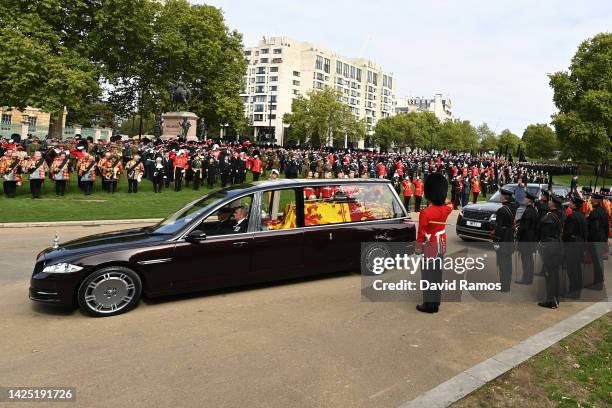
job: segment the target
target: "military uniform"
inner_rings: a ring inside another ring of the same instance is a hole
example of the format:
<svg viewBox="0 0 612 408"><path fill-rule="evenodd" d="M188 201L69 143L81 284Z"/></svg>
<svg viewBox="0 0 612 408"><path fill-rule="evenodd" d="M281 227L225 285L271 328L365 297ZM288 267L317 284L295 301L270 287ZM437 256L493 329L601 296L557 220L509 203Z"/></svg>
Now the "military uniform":
<svg viewBox="0 0 612 408"><path fill-rule="evenodd" d="M566 217L562 234L562 240L564 243L564 251L566 262L569 285L569 292L567 297L574 298L580 298L583 280L583 274L582 265L585 247L588 236L588 228L585 215L580 211L583 201L575 191L571 198L575 206L570 215Z"/></svg>
<svg viewBox="0 0 612 408"><path fill-rule="evenodd" d="M57 196L64 196L67 182L70 178L70 172L69 157L67 156L63 158L61 156L57 156L53 161L51 165L51 177L53 178L55 185L55 191Z"/></svg>
<svg viewBox="0 0 612 408"><path fill-rule="evenodd" d="M593 263L593 272L594 276L593 289L602 289L604 279L603 272L603 255L607 249L608 231L608 212L599 203L604 197L598 193L594 193L591 198L595 200L593 203L593 209L587 217L588 227L588 239L587 250Z"/></svg>
<svg viewBox="0 0 612 408"><path fill-rule="evenodd" d="M497 261L500 271L500 275L501 291L506 292L510 290L510 286L512 274L512 258L514 238L514 222L516 210L511 200L512 195L512 191L503 189L500 189L501 194L510 198L496 211L496 216L495 227L493 236L493 240L497 255Z"/></svg>
<svg viewBox="0 0 612 408"><path fill-rule="evenodd" d="M42 185L48 174L49 168L43 157L39 158L41 159L30 158L24 166L29 175L30 188L32 199L36 199L41 198Z"/></svg>
<svg viewBox="0 0 612 408"><path fill-rule="evenodd" d="M138 184L142 179L144 172L144 165L140 159L132 159L127 162L125 167L126 171L126 176L128 183L128 193L138 193Z"/></svg>
<svg viewBox="0 0 612 408"><path fill-rule="evenodd" d="M92 156L89 155L78 162L77 169L78 174L81 181L83 191L86 195L90 195L93 190L93 183L95 182L96 174L96 163Z"/></svg>
<svg viewBox="0 0 612 408"><path fill-rule="evenodd" d="M525 284L531 284L533 281L534 267L534 256L538 239L538 234L539 218L538 213L534 206L537 197L533 196L529 191L526 191L526 197L532 201L527 205L523 214L518 223L517 237L523 272L522 279L516 283Z"/></svg>
<svg viewBox="0 0 612 408"><path fill-rule="evenodd" d="M446 237L445 226L448 217L452 211L452 205L445 203L448 187L448 181L440 174L435 173L428 177L424 186L426 198L430 201L430 205L419 213L419 223L416 241L416 252L422 252L426 260L422 269L422 280L426 280L431 283L442 283L442 259L446 251ZM438 312L441 299L441 290L428 290L423 293L423 303L416 306L418 311L429 313L434 313ZM441 259L437 263L435 259Z"/></svg>
<svg viewBox="0 0 612 408"><path fill-rule="evenodd" d="M559 273L560 273L562 246L561 247L562 219L559 209L555 208L548 212L540 222L541 253L543 260L543 266L546 283L546 301L538 303L541 307L557 308L559 303L560 289ZM551 200L555 201L557 206L561 207L561 198L551 193Z"/></svg>
<svg viewBox="0 0 612 408"><path fill-rule="evenodd" d="M17 185L20 185L22 181L22 161L16 154L12 156L6 155L0 158L0 172L3 182L4 195L8 198L15 198Z"/></svg>

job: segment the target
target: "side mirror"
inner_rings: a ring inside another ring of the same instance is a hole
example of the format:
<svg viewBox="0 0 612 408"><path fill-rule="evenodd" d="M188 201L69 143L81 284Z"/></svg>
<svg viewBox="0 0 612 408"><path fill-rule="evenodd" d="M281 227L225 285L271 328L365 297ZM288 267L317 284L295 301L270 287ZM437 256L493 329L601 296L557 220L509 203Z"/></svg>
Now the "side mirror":
<svg viewBox="0 0 612 408"><path fill-rule="evenodd" d="M192 231L187 235L185 239L187 242L196 243L201 243L206 240L206 233L200 230L197 230L197 229Z"/></svg>

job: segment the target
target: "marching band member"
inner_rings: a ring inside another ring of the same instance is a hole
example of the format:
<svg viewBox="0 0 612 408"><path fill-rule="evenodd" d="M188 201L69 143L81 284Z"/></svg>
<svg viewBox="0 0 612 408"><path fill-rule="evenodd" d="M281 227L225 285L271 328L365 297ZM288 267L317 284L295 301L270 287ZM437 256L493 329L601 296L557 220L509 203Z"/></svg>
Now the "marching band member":
<svg viewBox="0 0 612 408"><path fill-rule="evenodd" d="M49 169L47 164L40 151L36 151L30 159L26 161L25 168L29 175L30 191L33 199L41 198L42 185L47 176Z"/></svg>
<svg viewBox="0 0 612 408"><path fill-rule="evenodd" d="M64 196L65 192L66 182L70 179L70 175L69 156L67 156L66 152L60 152L58 156L56 156L52 163L51 168L51 175L55 183L55 189L57 197Z"/></svg>
<svg viewBox="0 0 612 408"><path fill-rule="evenodd" d="M127 161L125 168L126 172L126 176L128 183L128 193L138 193L138 185L142 179L144 172L144 165L139 154L135 154L132 160Z"/></svg>
<svg viewBox="0 0 612 408"><path fill-rule="evenodd" d="M15 198L16 192L16 186L21 185L22 177L21 175L22 171L22 161L19 157L17 151L12 149L8 149L0 161L0 176L2 176L4 193L7 198Z"/></svg>
<svg viewBox="0 0 612 408"><path fill-rule="evenodd" d="M93 157L93 156L88 153L85 153L82 160L79 161L78 166L78 174L80 178L83 190L86 195L90 195L93 190L93 184L95 180L96 176L96 162Z"/></svg>

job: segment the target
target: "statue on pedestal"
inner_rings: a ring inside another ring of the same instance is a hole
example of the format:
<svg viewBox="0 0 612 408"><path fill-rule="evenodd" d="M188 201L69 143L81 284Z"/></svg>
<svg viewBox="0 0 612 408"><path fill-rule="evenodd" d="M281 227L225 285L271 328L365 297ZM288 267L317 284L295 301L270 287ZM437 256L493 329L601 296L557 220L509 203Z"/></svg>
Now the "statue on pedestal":
<svg viewBox="0 0 612 408"><path fill-rule="evenodd" d="M188 112L189 108L189 100L191 96L191 92L186 85L182 80L179 80L175 83L170 83L167 85L168 89L172 92L172 101L174 110L178 110L178 105L185 105Z"/></svg>

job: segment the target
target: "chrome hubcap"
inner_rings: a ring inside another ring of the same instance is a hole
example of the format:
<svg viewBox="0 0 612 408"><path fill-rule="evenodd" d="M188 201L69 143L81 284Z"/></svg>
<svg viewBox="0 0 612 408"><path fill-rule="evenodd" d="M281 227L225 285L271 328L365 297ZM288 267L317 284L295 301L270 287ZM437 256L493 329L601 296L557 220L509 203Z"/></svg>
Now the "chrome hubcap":
<svg viewBox="0 0 612 408"><path fill-rule="evenodd" d="M110 272L99 276L89 283L85 292L85 301L89 308L100 313L111 313L120 310L129 304L134 297L136 291L136 287L132 279L126 274L119 272Z"/></svg>

